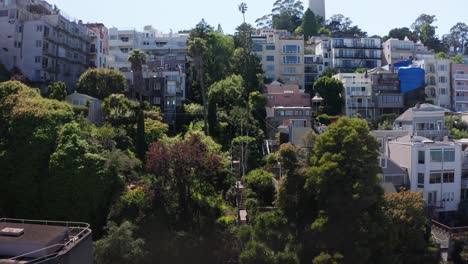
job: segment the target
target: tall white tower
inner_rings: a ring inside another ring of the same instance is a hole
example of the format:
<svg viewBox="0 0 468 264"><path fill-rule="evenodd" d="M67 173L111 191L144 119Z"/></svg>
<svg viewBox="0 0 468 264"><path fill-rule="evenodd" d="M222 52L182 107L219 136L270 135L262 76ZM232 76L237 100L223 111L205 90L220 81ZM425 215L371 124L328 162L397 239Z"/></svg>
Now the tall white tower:
<svg viewBox="0 0 468 264"><path fill-rule="evenodd" d="M325 14L325 0L309 0L309 7L313 13L317 16L321 16L324 20L326 19Z"/></svg>

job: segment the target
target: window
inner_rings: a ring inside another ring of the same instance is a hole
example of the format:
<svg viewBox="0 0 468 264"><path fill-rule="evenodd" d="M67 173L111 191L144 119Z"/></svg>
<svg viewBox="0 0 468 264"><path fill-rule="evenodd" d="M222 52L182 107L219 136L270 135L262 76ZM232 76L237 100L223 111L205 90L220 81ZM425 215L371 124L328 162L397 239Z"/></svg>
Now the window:
<svg viewBox="0 0 468 264"><path fill-rule="evenodd" d="M283 63L286 64L299 64L300 62L300 57L298 56L283 56Z"/></svg>
<svg viewBox="0 0 468 264"><path fill-rule="evenodd" d="M428 195L428 204L435 204L437 201L437 191L432 191L434 192L429 192Z"/></svg>
<svg viewBox="0 0 468 264"><path fill-rule="evenodd" d="M36 29L38 33L39 32L42 32L43 26L41 25L37 25Z"/></svg>
<svg viewBox="0 0 468 264"><path fill-rule="evenodd" d="M274 61L274 56L266 56L266 61Z"/></svg>
<svg viewBox="0 0 468 264"><path fill-rule="evenodd" d="M40 40L36 40L36 47L42 47L42 41Z"/></svg>
<svg viewBox="0 0 468 264"><path fill-rule="evenodd" d="M418 186L416 187L420 188L424 188L424 173L418 173Z"/></svg>
<svg viewBox="0 0 468 264"><path fill-rule="evenodd" d="M121 41L124 42L128 42L129 40L129 38L127 37L121 37Z"/></svg>
<svg viewBox="0 0 468 264"><path fill-rule="evenodd" d="M430 158L431 162L441 162L442 160L442 150L438 149L439 150L435 149L437 150L431 150L430 153Z"/></svg>
<svg viewBox="0 0 468 264"><path fill-rule="evenodd" d="M453 149L448 149L444 150L444 161L447 162L454 162L455 160L455 150Z"/></svg>
<svg viewBox="0 0 468 264"><path fill-rule="evenodd" d="M294 67L284 67L284 73L288 73L293 74L291 73L296 73L296 68Z"/></svg>
<svg viewBox="0 0 468 264"><path fill-rule="evenodd" d="M159 97L154 97L154 99L153 103L157 105L160 105L161 103L161 98Z"/></svg>
<svg viewBox="0 0 468 264"><path fill-rule="evenodd" d="M8 10L0 10L0 17L7 17L8 15Z"/></svg>
<svg viewBox="0 0 468 264"><path fill-rule="evenodd" d="M440 88L440 94L444 95L447 94L447 89L445 88Z"/></svg>
<svg viewBox="0 0 468 264"><path fill-rule="evenodd" d="M447 77L445 76L440 76L439 79L439 83L447 83Z"/></svg>
<svg viewBox="0 0 468 264"><path fill-rule="evenodd" d="M263 50L263 46L261 45L253 45L253 50L256 52L262 52Z"/></svg>
<svg viewBox="0 0 468 264"><path fill-rule="evenodd" d="M275 71L275 65L267 65L266 67L266 71Z"/></svg>
<svg viewBox="0 0 468 264"><path fill-rule="evenodd" d="M275 50L275 46L273 45L266 45L266 50Z"/></svg>
<svg viewBox="0 0 468 264"><path fill-rule="evenodd" d="M300 46L296 45L283 45L283 53L300 53Z"/></svg>
<svg viewBox="0 0 468 264"><path fill-rule="evenodd" d="M430 179L429 183L432 184L433 184L441 183L441 172L431 172L430 175Z"/></svg>
<svg viewBox="0 0 468 264"><path fill-rule="evenodd" d="M35 63L41 63L41 56L35 56Z"/></svg>
<svg viewBox="0 0 468 264"><path fill-rule="evenodd" d="M425 151L418 151L418 164L425 164Z"/></svg>
<svg viewBox="0 0 468 264"><path fill-rule="evenodd" d="M438 69L439 67L439 71L446 71L447 69L446 65L439 65Z"/></svg>
<svg viewBox="0 0 468 264"><path fill-rule="evenodd" d="M453 171L451 172L444 172L443 175L443 182L446 183L454 183L454 173Z"/></svg>
<svg viewBox="0 0 468 264"><path fill-rule="evenodd" d="M467 200L468 200L468 189L461 189L461 197L460 197L462 201Z"/></svg>

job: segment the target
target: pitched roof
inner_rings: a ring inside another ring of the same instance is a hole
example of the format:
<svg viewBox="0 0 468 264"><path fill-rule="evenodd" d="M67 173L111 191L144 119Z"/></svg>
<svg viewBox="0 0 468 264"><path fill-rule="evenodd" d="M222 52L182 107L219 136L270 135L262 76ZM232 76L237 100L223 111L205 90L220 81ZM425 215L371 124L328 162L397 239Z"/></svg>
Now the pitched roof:
<svg viewBox="0 0 468 264"><path fill-rule="evenodd" d="M442 111L447 113L451 112L449 110L435 105L424 103L425 104L420 104L419 107L417 106L410 108L403 113L403 114L399 116L396 120L401 121L412 121L414 117L414 112L417 111L425 111L429 112Z"/></svg>

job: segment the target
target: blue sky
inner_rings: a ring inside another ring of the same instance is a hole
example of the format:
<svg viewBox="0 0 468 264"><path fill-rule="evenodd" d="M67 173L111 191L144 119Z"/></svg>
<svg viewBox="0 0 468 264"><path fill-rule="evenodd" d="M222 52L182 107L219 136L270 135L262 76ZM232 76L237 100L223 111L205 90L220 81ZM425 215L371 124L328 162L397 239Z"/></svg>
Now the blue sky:
<svg viewBox="0 0 468 264"><path fill-rule="evenodd" d="M246 16L246 21L254 24L255 19L270 12L274 0L136 0L129 1L119 0L47 0L51 3L55 4L68 15L81 19L86 22L102 22L108 26L142 29L143 25L151 25L163 32L168 32L171 28L175 31L192 28L195 24L203 18L212 25L216 26L220 22L225 33L232 33L236 27L242 22L242 17L237 8L238 4L243 1L247 3L248 9ZM422 13L433 14L437 16L437 34L441 35L449 31L452 26L458 22L464 22L468 24L468 0L395 0L389 1L367 0L326 0L326 16L339 13L351 18L353 22L372 35L386 35L391 28L408 26Z"/></svg>

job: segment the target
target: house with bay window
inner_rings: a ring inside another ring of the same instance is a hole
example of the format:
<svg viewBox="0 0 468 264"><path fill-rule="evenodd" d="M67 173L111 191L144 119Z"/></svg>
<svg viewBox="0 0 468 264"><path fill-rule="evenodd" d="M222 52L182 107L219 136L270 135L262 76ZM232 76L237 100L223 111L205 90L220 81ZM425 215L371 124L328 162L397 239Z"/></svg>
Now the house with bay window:
<svg viewBox="0 0 468 264"><path fill-rule="evenodd" d="M436 217L446 217L450 215L450 212L455 212L461 199L462 167L462 144L446 140L436 142L424 137L408 135L409 136L400 137L388 143L388 152L389 158L396 162L399 166L407 170L410 182L410 190L414 192L422 192L427 205L432 211Z"/></svg>

